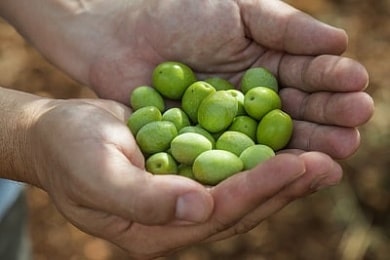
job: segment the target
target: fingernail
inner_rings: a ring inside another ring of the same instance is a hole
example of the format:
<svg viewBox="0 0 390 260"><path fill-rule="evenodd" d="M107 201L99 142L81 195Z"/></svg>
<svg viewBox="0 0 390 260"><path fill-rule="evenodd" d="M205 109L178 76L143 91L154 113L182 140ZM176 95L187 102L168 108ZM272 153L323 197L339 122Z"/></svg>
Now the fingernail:
<svg viewBox="0 0 390 260"><path fill-rule="evenodd" d="M205 221L210 213L208 207L208 203L205 203L205 197L196 192L189 192L179 197L176 204L176 219L180 220L198 223Z"/></svg>

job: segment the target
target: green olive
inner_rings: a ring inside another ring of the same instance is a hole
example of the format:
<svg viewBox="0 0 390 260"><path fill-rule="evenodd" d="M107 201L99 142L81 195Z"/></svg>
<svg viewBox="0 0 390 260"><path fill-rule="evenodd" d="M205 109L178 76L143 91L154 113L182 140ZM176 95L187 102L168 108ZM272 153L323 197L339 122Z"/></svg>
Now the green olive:
<svg viewBox="0 0 390 260"><path fill-rule="evenodd" d="M134 89L130 97L130 104L133 109L133 110L137 110L143 107L149 106L153 106L157 107L162 113L165 109L165 102L163 98L159 92L155 89L149 86L148 86L142 85L144 86L139 86Z"/></svg>
<svg viewBox="0 0 390 260"><path fill-rule="evenodd" d="M187 114L193 123L197 123L198 121L198 109L202 101L209 95L216 92L216 91L209 83L202 81L196 81L187 88L182 97L181 102L182 108Z"/></svg>
<svg viewBox="0 0 390 260"><path fill-rule="evenodd" d="M293 122L290 116L286 113L279 109L275 109L266 114L259 123L257 129L257 143L262 144L269 146L275 151L279 150L285 147L288 143L292 135L293 129Z"/></svg>
<svg viewBox="0 0 390 260"><path fill-rule="evenodd" d="M161 121L162 119L162 115L160 111L157 107L153 106L145 106L147 107L142 107L137 110L131 114L129 118L128 117L127 125L133 134L134 135L136 135L139 130L140 129L145 125L148 123L155 121Z"/></svg>
<svg viewBox="0 0 390 260"><path fill-rule="evenodd" d="M237 131L225 131L218 139L216 142L216 149L229 151L237 155L238 156L247 148L256 144L254 142L251 138L245 134Z"/></svg>
<svg viewBox="0 0 390 260"><path fill-rule="evenodd" d="M217 90L225 90L234 89L234 85L229 81L220 77L211 77L204 80L204 81L210 84Z"/></svg>
<svg viewBox="0 0 390 260"><path fill-rule="evenodd" d="M193 163L197 156L204 152L212 149L212 143L204 136L200 134L196 133L184 133L176 136L171 142L171 152L176 161L185 164L189 165Z"/></svg>
<svg viewBox="0 0 390 260"><path fill-rule="evenodd" d="M136 140L142 152L148 154L152 154L165 151L169 149L171 141L177 136L177 131L176 127L173 122L167 121L153 121L143 126L138 132L136 136Z"/></svg>
<svg viewBox="0 0 390 260"><path fill-rule="evenodd" d="M190 67L180 62L172 61L165 61L156 66L152 74L152 84L159 93L164 97L175 100L179 100L182 96L185 91L192 83L196 81L196 77L194 73Z"/></svg>
<svg viewBox="0 0 390 260"><path fill-rule="evenodd" d="M176 174L178 173L178 169L177 164L173 157L168 153L164 152L160 152L150 156L146 161L145 166L147 171L154 174Z"/></svg>
<svg viewBox="0 0 390 260"><path fill-rule="evenodd" d="M178 131L185 127L190 126L190 120L186 113L181 109L177 107L172 107L164 112L162 115L162 120L165 121L170 121L175 124L176 127Z"/></svg>
<svg viewBox="0 0 390 260"><path fill-rule="evenodd" d="M268 88L264 87L256 87L251 89L245 94L244 103L244 108L248 115L257 120L259 120L267 113L274 109L281 109L281 100L278 94L274 91Z"/></svg>
<svg viewBox="0 0 390 260"><path fill-rule="evenodd" d="M249 116L243 115L234 118L234 119L228 130L241 132L249 136L252 140L256 141L256 131L258 123L257 121Z"/></svg>
<svg viewBox="0 0 390 260"><path fill-rule="evenodd" d="M261 67L255 67L247 70L244 74L241 80L240 84L241 90L244 94L246 93L251 89L255 87L261 86L269 88L276 92L278 92L278 83L276 78L268 69Z"/></svg>
<svg viewBox="0 0 390 260"><path fill-rule="evenodd" d="M241 159L233 153L228 151L222 150L209 150L199 155L195 160L193 166L193 173L197 181L207 185L215 185L227 178L239 172L244 168L243 163Z"/></svg>
<svg viewBox="0 0 390 260"><path fill-rule="evenodd" d="M245 170L248 170L253 168L264 161L269 159L274 156L275 156L275 153L272 148L269 147L265 145L258 144L249 147L246 149L241 153L239 158L243 161Z"/></svg>
<svg viewBox="0 0 390 260"><path fill-rule="evenodd" d="M216 133L224 130L229 127L236 115L238 110L238 102L236 98L232 96L228 91L221 90L207 96L201 103L198 110L198 121L201 126L205 129L212 133Z"/></svg>

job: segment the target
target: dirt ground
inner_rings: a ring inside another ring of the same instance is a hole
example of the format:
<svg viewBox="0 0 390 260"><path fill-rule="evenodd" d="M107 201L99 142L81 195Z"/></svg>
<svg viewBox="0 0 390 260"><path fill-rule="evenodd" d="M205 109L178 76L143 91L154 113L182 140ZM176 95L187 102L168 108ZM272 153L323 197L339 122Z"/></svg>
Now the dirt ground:
<svg viewBox="0 0 390 260"><path fill-rule="evenodd" d="M309 260L313 259L330 260L338 259L343 260L381 260L390 259L390 117L388 112L390 107L390 0L368 0L364 1L352 0L289 0L288 2L321 20L345 29L350 37L350 44L346 56L357 59L366 66L370 74L370 85L367 91L374 97L376 105L375 115L368 124L361 128L362 145L359 151L351 158L342 162L345 174L341 184L292 203L250 232L224 241L187 248L166 259L194 260L199 259L242 259ZM80 259L99 260L127 259L126 254L115 246L79 231L65 220L58 212L46 194L38 189L30 187L28 191L28 202L30 210L30 230L33 246L33 255L36 260L56 259L61 260L76 260ZM0 22L0 85L54 98L95 97L91 91L73 81L46 62L39 54L21 39L15 31L4 22Z"/></svg>

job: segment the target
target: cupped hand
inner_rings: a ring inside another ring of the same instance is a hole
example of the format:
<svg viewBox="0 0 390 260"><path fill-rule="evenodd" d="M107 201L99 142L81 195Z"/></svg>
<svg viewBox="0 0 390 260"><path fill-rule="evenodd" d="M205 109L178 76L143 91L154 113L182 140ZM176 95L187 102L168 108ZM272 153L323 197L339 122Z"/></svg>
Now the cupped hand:
<svg viewBox="0 0 390 260"><path fill-rule="evenodd" d="M320 153L292 154L281 154L252 170L238 174L214 187L205 187L189 179L179 176L154 176L144 170L144 159L125 123L130 112L127 107L113 101L101 100L50 100L43 107L32 125L28 140L34 148L32 169L37 173L39 186L48 192L58 209L75 225L85 232L104 238L127 250L131 256L138 258L149 258L166 254L185 246L207 241L217 240L247 231L292 200L314 191L322 185L329 185L337 182L340 176L340 168L328 157ZM315 165L315 161L322 164L321 168Z"/></svg>
<svg viewBox="0 0 390 260"><path fill-rule="evenodd" d="M350 59L338 56L346 50L347 38L344 32L319 22L280 1L186 1L94 1L80 7L77 18L84 17L86 23L80 23L79 29L70 30L66 29L59 30L69 39L77 35L74 47L80 58L78 66L59 59L55 52L51 52L52 61L79 80L93 87L99 96L127 103L129 95L137 85L149 84L153 67L165 60L181 61L193 67L200 79L213 75L221 76L238 84L243 72L250 67L265 66L279 78L284 109L294 117L294 134L288 148L272 159L250 171L238 174L212 188L206 188L191 181L177 176L152 176L143 170L142 157L132 137L125 129L122 118L105 105L89 104L77 105L74 110L60 106L47 112L42 124L55 125L58 135L49 138L41 137L43 144L48 143L47 152L54 150L52 161L47 167L55 165L65 174L52 174L42 179L43 186L52 195L61 211L81 229L114 242L137 257L151 257L161 255L182 247L202 241L212 241L247 231L294 199L338 182L343 171L334 159L349 157L359 147L359 131L355 128L369 120L373 110L372 99L363 91L368 83L368 74L362 65ZM60 126L52 123L64 114L68 117ZM52 172L54 167L41 171ZM85 112L79 114L77 107Z"/></svg>
<svg viewBox="0 0 390 260"><path fill-rule="evenodd" d="M245 70L251 67L260 66L267 67L277 76L281 86L280 92L285 110L295 118L295 133L289 148L327 153L334 158L346 158L355 152L359 145L359 132L354 128L366 122L373 112L373 101L363 90L368 86L368 74L364 67L354 60L338 56L347 49L347 37L344 31L324 24L280 1L187 1L123 1L117 4L117 9L110 7L111 15L117 19L106 19L108 26L100 20L101 29L93 33L99 35L99 39L95 39L92 58L85 60L87 74L80 75L80 79L91 85L101 97L113 99L128 104L130 93L137 85L150 84L152 70L158 63L168 60L181 61L191 66L196 72L199 80L211 76L221 76L233 82L239 87L239 80ZM95 19L105 17L99 13L108 6L105 0L87 8Z"/></svg>
<svg viewBox="0 0 390 260"><path fill-rule="evenodd" d="M248 230L293 199L314 191L322 185L327 185L335 182L339 179L340 168L328 157L313 152L304 155L282 154L252 170L238 174L214 187L206 187L185 177L170 175L154 176L144 170L144 159L125 123L130 112L127 107L111 100L78 100L53 100L39 101L40 105L32 124L27 139L34 151L31 168L37 175L36 184L48 192L57 207L68 220L85 232L104 238L127 250L131 256L138 258L149 258L169 253L179 248L201 242L222 239ZM311 170L313 160L325 162L321 169Z"/></svg>

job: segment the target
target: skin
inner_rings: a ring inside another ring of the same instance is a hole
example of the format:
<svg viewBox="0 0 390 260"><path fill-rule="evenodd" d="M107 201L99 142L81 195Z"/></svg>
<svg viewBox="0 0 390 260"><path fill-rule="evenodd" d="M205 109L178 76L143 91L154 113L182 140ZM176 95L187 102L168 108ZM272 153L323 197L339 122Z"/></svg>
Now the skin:
<svg viewBox="0 0 390 260"><path fill-rule="evenodd" d="M373 112L373 101L363 90L368 86L368 74L364 67L356 61L340 56L347 47L347 37L344 31L326 25L280 1L261 0L223 1L129 1L3 0L0 4L1 15L7 20L50 61L81 83L91 86L101 98L116 100L53 100L0 88L0 125L1 177L24 181L46 190L58 208L68 220L83 231L110 241L128 251L130 256L141 259L157 257L196 243L219 240L248 231L290 202L325 187L339 183L343 170L335 160L350 157L359 146L359 134L357 127L367 122ZM273 158L251 170L236 175L214 187L206 187L180 176L153 176L144 170L144 159L125 123L131 111L125 106L132 89L136 86L150 83L152 69L159 63L166 60L178 60L194 68L200 79L218 75L237 84L245 69L256 66L265 66L277 76L280 82L283 107L294 119L294 136L288 148Z"/></svg>

